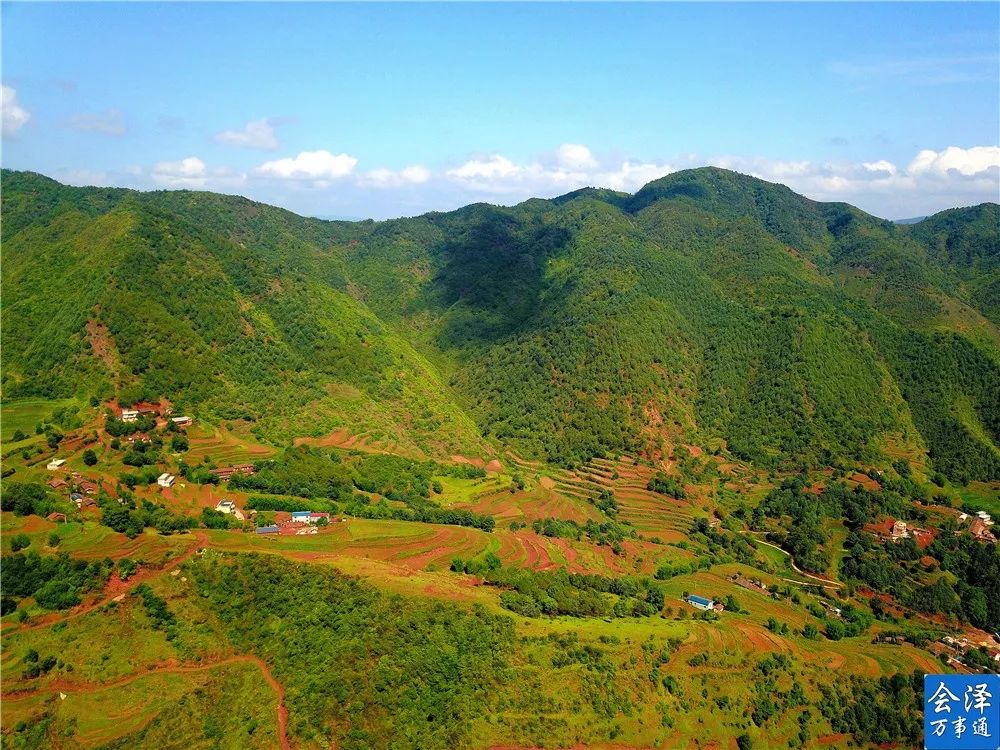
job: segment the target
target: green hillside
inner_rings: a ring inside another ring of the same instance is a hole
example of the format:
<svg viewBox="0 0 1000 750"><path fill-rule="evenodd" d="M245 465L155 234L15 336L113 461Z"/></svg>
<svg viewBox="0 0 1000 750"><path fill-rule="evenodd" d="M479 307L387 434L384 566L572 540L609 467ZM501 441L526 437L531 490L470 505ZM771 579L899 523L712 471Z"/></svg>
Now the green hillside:
<svg viewBox="0 0 1000 750"><path fill-rule="evenodd" d="M241 198L183 191L146 193L63 186L35 174L3 172L3 397L117 396L126 402L165 395L207 420L248 420L259 438L277 442L344 429L416 454L487 453L489 443L566 465L617 452L666 453L675 442L719 445L766 468L887 463L902 452L957 480L1000 478L1000 261L997 205L947 211L909 226L893 225L844 204L816 203L779 186L716 168L682 171L649 184L634 195L589 189L507 208L478 204L452 212L384 222L329 222L304 218Z"/></svg>

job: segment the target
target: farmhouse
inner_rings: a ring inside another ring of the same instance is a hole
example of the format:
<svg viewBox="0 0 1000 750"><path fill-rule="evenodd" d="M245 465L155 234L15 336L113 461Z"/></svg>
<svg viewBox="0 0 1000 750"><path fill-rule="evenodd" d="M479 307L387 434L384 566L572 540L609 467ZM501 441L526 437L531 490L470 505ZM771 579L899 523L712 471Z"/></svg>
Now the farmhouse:
<svg viewBox="0 0 1000 750"><path fill-rule="evenodd" d="M688 595L685 600L693 606L699 609L707 611L714 609L715 603L710 599L695 595Z"/></svg>
<svg viewBox="0 0 1000 750"><path fill-rule="evenodd" d="M133 409L142 415L157 416L161 415L161 405L148 402L139 402L133 405Z"/></svg>
<svg viewBox="0 0 1000 750"><path fill-rule="evenodd" d="M68 482L62 478L57 477L47 482L47 485L56 490L64 488L68 486Z"/></svg>
<svg viewBox="0 0 1000 750"><path fill-rule="evenodd" d="M291 523L309 523L310 521L311 511L296 511L291 513Z"/></svg>
<svg viewBox="0 0 1000 750"><path fill-rule="evenodd" d="M138 420L139 416L139 412L134 409L123 409L121 412L121 421L126 422L134 422Z"/></svg>
<svg viewBox="0 0 1000 750"><path fill-rule="evenodd" d="M55 458L48 462L46 469L51 470L56 470L62 467L66 463L65 459L57 459Z"/></svg>
<svg viewBox="0 0 1000 750"><path fill-rule="evenodd" d="M276 525L270 525L266 526L258 527L255 531L256 534L262 535L271 534L275 534L279 533L279 527Z"/></svg>
<svg viewBox="0 0 1000 750"><path fill-rule="evenodd" d="M234 502L228 499L224 499L217 504L216 509L218 511L225 514L231 514L235 513L237 509Z"/></svg>
<svg viewBox="0 0 1000 750"><path fill-rule="evenodd" d="M229 478L238 473L249 476L255 474L255 467L251 464L239 464L228 467L222 467L211 470L212 474L218 477L223 481L228 481Z"/></svg>
<svg viewBox="0 0 1000 750"><path fill-rule="evenodd" d="M168 473L165 472L159 476L157 480L157 484L161 487L168 488L174 484L176 477Z"/></svg>
<svg viewBox="0 0 1000 750"><path fill-rule="evenodd" d="M65 514L57 512L52 512L46 517L48 521L66 523L66 518Z"/></svg>
<svg viewBox="0 0 1000 750"><path fill-rule="evenodd" d="M78 489L85 494L89 496L92 496L96 494L99 488L96 482L88 480L81 480L78 484Z"/></svg>
<svg viewBox="0 0 1000 750"><path fill-rule="evenodd" d="M185 427L190 425L193 423L193 419L188 416L178 416L176 417L171 417L171 422L179 427Z"/></svg>

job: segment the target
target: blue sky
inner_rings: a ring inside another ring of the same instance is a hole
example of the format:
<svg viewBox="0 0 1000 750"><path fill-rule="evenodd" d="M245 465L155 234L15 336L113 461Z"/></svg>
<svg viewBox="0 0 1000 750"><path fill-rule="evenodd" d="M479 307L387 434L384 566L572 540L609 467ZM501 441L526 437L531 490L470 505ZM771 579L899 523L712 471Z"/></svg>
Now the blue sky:
<svg viewBox="0 0 1000 750"><path fill-rule="evenodd" d="M509 204L533 195L552 196L590 183L632 191L650 179L684 167L714 164L780 181L816 199L848 201L892 219L998 198L1000 109L1000 7L997 3L544 5L538 4L25 4L3 3L3 166L38 171L73 184L108 184L144 188L196 188L238 193L313 215L380 218L455 207L478 199Z"/></svg>

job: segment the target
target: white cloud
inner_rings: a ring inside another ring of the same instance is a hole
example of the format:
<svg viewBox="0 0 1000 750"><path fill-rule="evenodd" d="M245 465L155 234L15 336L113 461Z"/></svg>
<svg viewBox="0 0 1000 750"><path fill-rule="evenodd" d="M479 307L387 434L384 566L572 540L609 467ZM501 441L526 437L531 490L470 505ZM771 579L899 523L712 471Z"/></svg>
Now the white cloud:
<svg viewBox="0 0 1000 750"><path fill-rule="evenodd" d="M983 173L992 168L1000 168L1000 147L979 146L968 149L951 146L941 151L921 150L910 164L907 170L911 175L932 174L942 176L952 171L967 177Z"/></svg>
<svg viewBox="0 0 1000 750"><path fill-rule="evenodd" d="M2 137L11 137L30 120L31 114L18 103L16 90L3 84L0 88L0 113L2 113Z"/></svg>
<svg viewBox="0 0 1000 750"><path fill-rule="evenodd" d="M369 171L358 180L361 185L382 188L392 188L425 183L431 178L431 171L422 165L411 165L397 171L381 168Z"/></svg>
<svg viewBox="0 0 1000 750"><path fill-rule="evenodd" d="M516 177L523 173L524 168L516 165L510 160L497 154L485 159L473 159L454 169L448 170L447 175L456 179L465 181L482 180L492 180Z"/></svg>
<svg viewBox="0 0 1000 750"><path fill-rule="evenodd" d="M122 136L126 131L123 115L119 110L113 109L104 112L92 113L76 113L68 120L68 125L74 129L86 132L94 132L111 136Z"/></svg>
<svg viewBox="0 0 1000 750"><path fill-rule="evenodd" d="M557 157L560 165L565 168L571 170L585 170L594 168L598 165L589 148L579 144L562 144L557 151Z"/></svg>
<svg viewBox="0 0 1000 750"><path fill-rule="evenodd" d="M875 162L864 162L862 165L865 169L871 172L883 172L894 176L897 172L896 166L887 160L880 160Z"/></svg>
<svg viewBox="0 0 1000 750"><path fill-rule="evenodd" d="M266 162L258 167L255 171L260 176L286 180L315 181L320 188L325 182L339 179L350 175L357 163L357 159L344 153L335 155L326 150L300 152L296 157L279 159Z"/></svg>
<svg viewBox="0 0 1000 750"><path fill-rule="evenodd" d="M173 162L165 161L157 163L154 167L151 175L154 182L160 185L177 188L203 188L208 180L208 171L206 165L201 159L192 156Z"/></svg>
<svg viewBox="0 0 1000 750"><path fill-rule="evenodd" d="M595 185L622 191L633 192L647 183L671 173L676 170L670 165L665 163L661 164L656 163L634 162L626 160L617 169L599 174L595 180Z"/></svg>
<svg viewBox="0 0 1000 750"><path fill-rule="evenodd" d="M266 119L248 122L241 130L227 130L216 134L213 139L219 143L236 147L265 150L276 150L281 146L272 123Z"/></svg>

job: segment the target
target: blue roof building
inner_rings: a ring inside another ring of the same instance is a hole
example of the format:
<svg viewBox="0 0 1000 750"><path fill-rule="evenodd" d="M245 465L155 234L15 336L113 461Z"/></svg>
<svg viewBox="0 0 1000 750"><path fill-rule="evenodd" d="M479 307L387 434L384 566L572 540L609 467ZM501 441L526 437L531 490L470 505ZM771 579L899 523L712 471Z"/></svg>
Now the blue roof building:
<svg viewBox="0 0 1000 750"><path fill-rule="evenodd" d="M697 608L704 610L711 610L714 606L714 602L710 599L695 595L687 595L686 601Z"/></svg>
<svg viewBox="0 0 1000 750"><path fill-rule="evenodd" d="M291 513L291 520L294 522L301 522L308 523L311 515L311 511L297 511Z"/></svg>
<svg viewBox="0 0 1000 750"><path fill-rule="evenodd" d="M256 534L275 534L279 532L279 527L276 525L270 525L256 528Z"/></svg>

